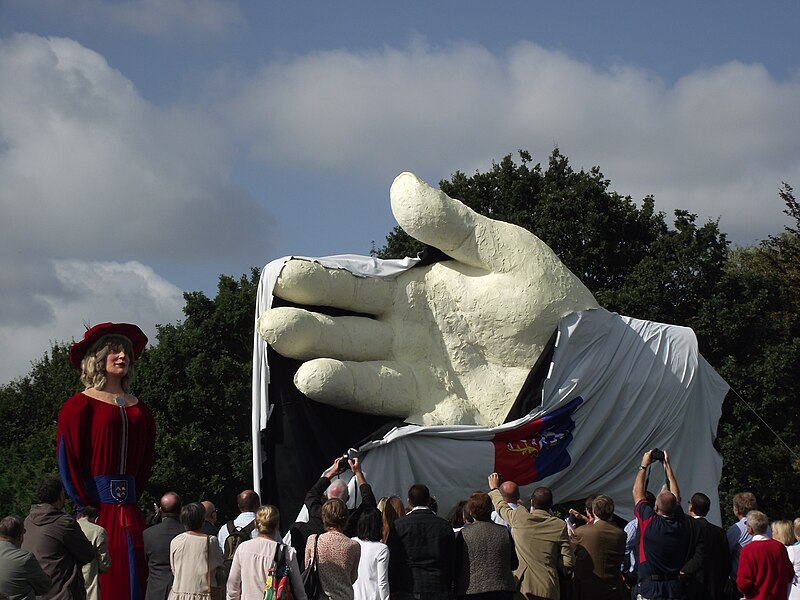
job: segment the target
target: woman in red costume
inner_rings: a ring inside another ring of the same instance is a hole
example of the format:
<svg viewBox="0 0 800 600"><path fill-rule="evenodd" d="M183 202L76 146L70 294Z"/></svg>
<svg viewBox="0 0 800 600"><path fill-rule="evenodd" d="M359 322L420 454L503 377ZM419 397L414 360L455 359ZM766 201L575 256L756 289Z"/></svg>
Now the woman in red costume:
<svg viewBox="0 0 800 600"><path fill-rule="evenodd" d="M133 364L147 344L147 336L134 324L103 323L89 329L81 340L70 347L70 363L82 371L81 380L86 389L68 399L60 411L58 422L57 447L59 469L67 492L79 509L88 504L100 510L99 524L107 530L111 566L109 571L100 575L101 600L141 600L144 595L146 568L143 551L142 533L144 520L137 503L138 496L146 486L154 459L155 423L150 410L128 390L133 376Z"/></svg>

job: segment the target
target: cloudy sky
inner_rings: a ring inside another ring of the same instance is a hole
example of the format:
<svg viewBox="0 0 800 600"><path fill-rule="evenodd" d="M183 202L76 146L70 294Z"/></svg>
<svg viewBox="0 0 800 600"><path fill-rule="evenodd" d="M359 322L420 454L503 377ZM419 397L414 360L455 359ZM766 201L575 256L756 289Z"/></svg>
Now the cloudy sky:
<svg viewBox="0 0 800 600"><path fill-rule="evenodd" d="M156 324L180 320L183 291L202 290L213 296L219 274L238 276L285 254L367 253L393 226L387 193L394 175L409 169L433 184L459 169L469 174L522 147L543 163L557 145L577 169L599 165L615 190L638 199L653 193L659 210L683 208L719 222L735 243L747 245L779 231L786 223L777 192L782 181L800 187L800 6L796 1L704 3L475 1L447 2L276 2L217 0L0 0L0 346L0 384L20 375L56 341L80 337L85 325L115 319L137 322L152 336Z"/></svg>

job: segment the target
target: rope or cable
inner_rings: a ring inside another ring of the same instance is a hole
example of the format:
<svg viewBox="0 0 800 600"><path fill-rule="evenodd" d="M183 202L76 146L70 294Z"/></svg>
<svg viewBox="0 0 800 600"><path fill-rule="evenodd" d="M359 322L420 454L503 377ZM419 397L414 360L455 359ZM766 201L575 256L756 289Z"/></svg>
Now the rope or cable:
<svg viewBox="0 0 800 600"><path fill-rule="evenodd" d="M783 440L770 426L756 411L735 389L731 387L730 390L761 422L773 435L786 449L796 460L800 460L800 456L789 447Z"/></svg>

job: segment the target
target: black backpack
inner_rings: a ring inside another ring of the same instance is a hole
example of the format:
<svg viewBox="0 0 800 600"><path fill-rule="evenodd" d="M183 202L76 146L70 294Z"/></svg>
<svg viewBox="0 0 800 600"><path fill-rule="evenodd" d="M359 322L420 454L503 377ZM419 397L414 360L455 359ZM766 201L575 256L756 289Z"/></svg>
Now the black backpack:
<svg viewBox="0 0 800 600"><path fill-rule="evenodd" d="M234 521L230 521L226 524L228 535L225 539L223 552L224 566L226 577L230 572L232 563L235 552L239 544L250 539L255 528L255 519L247 525L241 528L235 526Z"/></svg>

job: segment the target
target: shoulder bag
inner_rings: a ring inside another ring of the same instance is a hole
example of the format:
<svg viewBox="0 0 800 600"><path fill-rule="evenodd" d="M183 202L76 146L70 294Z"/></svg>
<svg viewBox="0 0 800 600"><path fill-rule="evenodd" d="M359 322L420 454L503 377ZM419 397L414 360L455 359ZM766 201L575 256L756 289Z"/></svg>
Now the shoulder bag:
<svg viewBox="0 0 800 600"><path fill-rule="evenodd" d="M314 542L314 550L311 564L306 569L302 575L302 580L304 589L309 600L318 600L322 595L321 584L320 586L318 567L318 555L317 550L319 535L316 535Z"/></svg>
<svg viewBox="0 0 800 600"><path fill-rule="evenodd" d="M274 559L267 575L263 600L293 600L289 571L289 567L286 558L287 546L279 543L276 550Z"/></svg>

